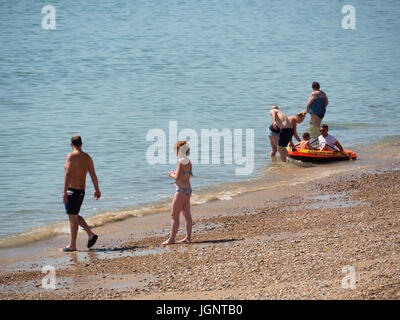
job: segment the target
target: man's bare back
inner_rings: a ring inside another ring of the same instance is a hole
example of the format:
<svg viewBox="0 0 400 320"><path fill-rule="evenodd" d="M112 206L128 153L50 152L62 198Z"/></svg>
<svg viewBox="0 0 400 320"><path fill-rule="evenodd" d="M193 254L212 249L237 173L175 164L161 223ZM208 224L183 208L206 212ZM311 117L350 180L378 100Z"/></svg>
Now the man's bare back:
<svg viewBox="0 0 400 320"><path fill-rule="evenodd" d="M75 151L69 154L68 154L66 163L65 167L66 171L69 169L70 179L69 177L67 188L71 188L83 190L85 189L86 179L87 172L90 170L90 165L93 161L88 154L82 151Z"/></svg>
<svg viewBox="0 0 400 320"><path fill-rule="evenodd" d="M95 172L94 165L92 158L86 153L82 151L80 147L73 147L74 151L67 155L65 166L64 190L63 197L64 202L68 201L67 200L67 192L68 188L80 190L85 190L86 182L86 176L89 171L89 173L95 189L94 197L97 199L100 198L101 194L98 185L98 180Z"/></svg>
<svg viewBox="0 0 400 320"><path fill-rule="evenodd" d="M289 118L282 112L278 109L273 109L270 111L273 121L274 128L275 126L279 127L280 129L287 128L292 128L292 125Z"/></svg>
<svg viewBox="0 0 400 320"><path fill-rule="evenodd" d="M76 242L79 225L88 233L88 242L87 247L90 248L96 243L98 236L92 232L83 217L79 215L80 210L85 194L86 176L89 171L95 191L94 196L96 200L101 197L101 193L99 189L97 176L96 175L93 161L89 155L81 150L82 141L80 136L73 136L71 139L71 145L73 152L67 155L65 165L63 200L65 208L69 218L71 233L69 245L61 250L64 252L69 252L76 251Z"/></svg>

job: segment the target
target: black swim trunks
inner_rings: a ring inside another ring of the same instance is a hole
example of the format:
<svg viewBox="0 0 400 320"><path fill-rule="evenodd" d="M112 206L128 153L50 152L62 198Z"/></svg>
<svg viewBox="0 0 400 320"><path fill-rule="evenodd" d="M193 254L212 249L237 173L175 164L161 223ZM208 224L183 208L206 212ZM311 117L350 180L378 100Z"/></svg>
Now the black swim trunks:
<svg viewBox="0 0 400 320"><path fill-rule="evenodd" d="M294 129L292 128L282 128L279 133L279 135L278 146L283 147L287 147L288 144L292 138L294 134Z"/></svg>
<svg viewBox="0 0 400 320"><path fill-rule="evenodd" d="M85 190L82 190L69 188L67 191L68 197L67 201L68 202L64 203L67 215L68 214L75 215L79 214L80 208L82 204L84 198L85 192Z"/></svg>

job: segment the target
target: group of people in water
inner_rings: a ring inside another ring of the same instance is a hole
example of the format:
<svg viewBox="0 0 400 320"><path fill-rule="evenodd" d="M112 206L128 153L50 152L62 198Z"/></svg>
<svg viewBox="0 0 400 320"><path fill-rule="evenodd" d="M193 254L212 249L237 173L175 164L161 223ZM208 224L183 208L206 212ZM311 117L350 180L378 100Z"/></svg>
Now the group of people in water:
<svg viewBox="0 0 400 320"><path fill-rule="evenodd" d="M318 82L312 82L312 88L313 90L308 101L306 111L302 111L291 117L285 114L275 105L271 106L270 114L272 118L272 123L268 129L268 136L270 141L271 147L270 157L274 160L278 151L282 161L285 163L288 157L287 146L294 148L306 149L322 151L338 151L343 152L343 148L336 138L328 134L328 125L324 124L320 125L326 112L326 108L328 104L328 99L325 93L321 90ZM320 128L320 136L318 137L319 147L313 147L310 141L311 136L309 132L304 132L302 136L303 140L300 139L297 130L297 125L303 122L308 112L310 115L310 124L311 126ZM293 136L299 142L293 145Z"/></svg>
<svg viewBox="0 0 400 320"><path fill-rule="evenodd" d="M284 163L288 157L287 146L305 149L314 149L322 151L338 149L343 152L343 148L336 138L328 134L328 128L326 124L320 125L325 114L328 103L328 99L325 93L321 91L318 82L312 84L313 91L308 101L306 111L299 112L293 117L288 117L274 104L270 111L273 122L267 131L271 144L271 155L273 159L278 151L281 159ZM97 201L101 196L93 161L89 154L82 151L82 140L80 136L72 136L71 141L72 152L66 156L63 200L70 224L70 241L67 247L63 248L63 252L72 252L77 250L76 242L79 225L85 230L88 236L87 248L91 248L97 241L98 235L94 234L84 219L79 213L85 194L86 176L89 172L94 188L94 196ZM172 201L171 212L172 219L170 236L162 245L174 244L179 227L179 216L182 211L185 220L186 230L186 236L178 243L190 243L193 223L190 208L190 199L192 192L190 181L192 174L192 165L189 159L190 147L187 141L180 141L175 144L174 150L178 158L177 170L167 173L175 182L176 191ZM308 112L311 116L311 125L320 127L319 148L314 148L310 142L310 136L309 132L304 132L302 141L297 134L297 125L303 122ZM292 141L293 135L298 142L295 146Z"/></svg>

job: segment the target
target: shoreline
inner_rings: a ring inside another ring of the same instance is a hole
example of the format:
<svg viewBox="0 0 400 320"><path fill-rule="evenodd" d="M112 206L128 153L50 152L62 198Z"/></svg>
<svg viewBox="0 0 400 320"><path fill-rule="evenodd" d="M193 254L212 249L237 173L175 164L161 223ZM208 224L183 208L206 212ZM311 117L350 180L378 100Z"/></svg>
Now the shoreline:
<svg viewBox="0 0 400 320"><path fill-rule="evenodd" d="M315 167L315 164L298 162L288 166L283 166L279 161L258 169L258 174L253 178L234 183L230 182L221 183L217 185L212 185L195 190L191 200L191 204L192 208L219 201L224 201L269 188L265 183L266 178L274 185L281 183L292 183L291 180L296 179L298 171L306 168ZM120 208L113 210L102 211L93 215L86 217L87 223L93 228L103 227L121 221L125 221L131 219L135 219L149 215L158 214L164 214L169 211L170 204L172 200L172 196L169 198L165 198L139 206L128 207ZM0 251L3 249L21 247L40 241L45 241L55 237L69 235L69 223L65 220L33 228L23 232L8 236L0 239ZM398 148L399 144L398 140L391 137L374 144L375 149L383 148L390 150L393 146ZM374 157L360 147L359 153L363 161L367 160L367 165L371 165L371 161ZM327 164L323 164L324 167L343 167L342 163L334 162ZM289 179L280 179L280 174L289 176ZM321 164L317 164L317 170L320 170Z"/></svg>
<svg viewBox="0 0 400 320"><path fill-rule="evenodd" d="M275 292L280 285L277 280L265 292L258 290L259 283L269 275L277 275L279 263L269 264L258 276L258 280L249 286L241 282L240 278L230 282L222 273L222 266L237 276L248 271L248 265L243 264L241 252L249 259L256 259L247 252L258 252L257 256L261 256L260 250L266 257L253 262L260 266L274 258L270 251L287 259L291 254L306 254L308 246L300 253L293 244L300 243L312 235L307 233L309 224L318 224L316 218L322 217L318 210L328 210L333 223L338 223L334 213L351 212L352 208L363 207L348 190L344 190L340 183L347 185L346 179L359 175L368 175L368 171L384 168L399 168L399 154L395 157L380 160L379 164L364 163L351 168L331 169L333 176L319 178L312 182L292 181L290 185L279 184L263 190L247 193L229 200L211 202L193 207L193 216L196 223L193 228L193 243L189 245L174 245L161 248L160 243L168 236L170 221L169 214L165 212L142 216L108 224L95 229L100 235L99 246L92 250L82 250L75 253L64 254L57 251L56 246L60 247L68 236L59 236L32 243L27 246L2 249L0 295L2 299L146 299L208 299L237 298L241 299L320 298L332 298L314 292L314 296L280 295ZM60 282L58 290L46 290L41 287L41 267L46 264L54 265ZM224 286L203 286L197 281L186 281L182 278L181 273L196 277L209 277L208 270L212 274L218 273L216 282L232 284ZM344 196L329 197L328 186L322 194L316 194L314 186L318 183L322 185L325 180L331 180L337 194L345 192ZM294 207L308 222L292 225L290 212ZM84 248L86 236L80 233L78 237L78 248ZM319 236L328 235L335 230L323 227ZM300 174L311 174L315 168L304 168ZM348 290L346 295L331 296L333 298L351 298ZM328 208L319 208L318 203L328 201ZM306 260L304 268L314 264L312 259ZM279 208L283 200L289 212ZM185 290L180 290L173 282L177 281ZM341 273L341 268L335 275L335 282ZM351 182L352 188L357 189L357 183ZM183 222L178 235L183 233ZM287 248L279 244L286 241ZM323 198L309 199L316 195ZM395 170L390 174L399 174ZM297 230L285 230L289 227ZM394 251L397 258L399 251ZM195 276L191 273L196 268ZM167 272L163 267L168 265ZM342 202L347 204L341 207ZM271 290L271 295L266 293Z"/></svg>

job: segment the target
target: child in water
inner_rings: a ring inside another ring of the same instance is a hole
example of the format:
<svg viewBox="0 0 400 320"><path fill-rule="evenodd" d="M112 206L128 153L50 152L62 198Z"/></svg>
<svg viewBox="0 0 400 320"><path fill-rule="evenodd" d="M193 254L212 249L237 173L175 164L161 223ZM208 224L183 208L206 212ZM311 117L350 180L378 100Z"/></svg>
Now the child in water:
<svg viewBox="0 0 400 320"><path fill-rule="evenodd" d="M303 140L304 141L298 142L300 143L295 144L295 147L300 146L300 149L314 150L318 150L318 149L312 146L311 147L310 140L310 133L306 132L304 132L302 136Z"/></svg>
<svg viewBox="0 0 400 320"><path fill-rule="evenodd" d="M190 177L192 174L192 165L190 161L187 157L189 154L190 149L189 144L185 141L180 141L175 145L174 149L178 158L178 164L176 172L171 170L168 175L175 180L176 193L175 194L172 203L171 213L172 217L171 230L170 236L166 241L161 244L165 245L174 244L176 235L179 228L179 216L181 211L183 213L186 225L186 237L179 241L179 243L191 243L191 233L193 224L190 209L190 199L192 191L190 184Z"/></svg>

